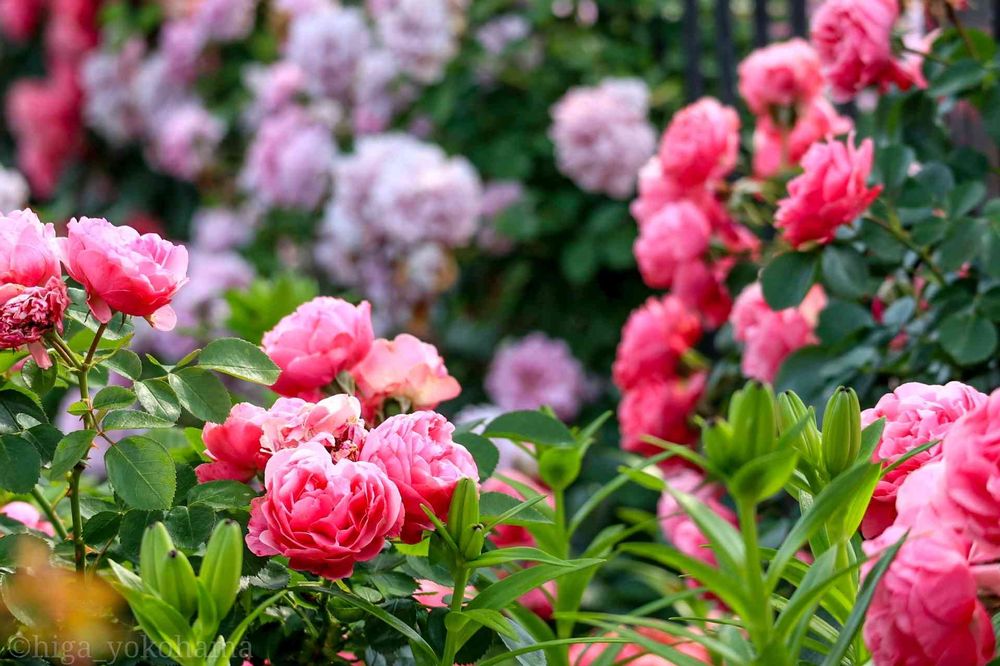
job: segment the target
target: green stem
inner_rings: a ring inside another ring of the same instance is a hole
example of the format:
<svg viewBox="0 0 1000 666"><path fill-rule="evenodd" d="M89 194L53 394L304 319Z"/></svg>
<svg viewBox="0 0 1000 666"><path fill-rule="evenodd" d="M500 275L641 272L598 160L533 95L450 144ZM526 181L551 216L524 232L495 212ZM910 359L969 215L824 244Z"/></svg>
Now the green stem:
<svg viewBox="0 0 1000 666"><path fill-rule="evenodd" d="M945 284L945 275L935 263L929 252L924 248L916 244L907 232L898 225L889 223L883 220L873 217L869 217L872 221L892 235L896 240L909 249L917 254L933 275L934 281L941 285Z"/></svg>
<svg viewBox="0 0 1000 666"><path fill-rule="evenodd" d="M755 501L737 500L737 507L739 525L746 549L746 576L750 597L750 608L754 610L757 617L747 618L747 629L759 652L766 649L770 641L771 626L773 621L770 599L765 587L762 572L762 565L756 516L756 505Z"/></svg>
<svg viewBox="0 0 1000 666"><path fill-rule="evenodd" d="M62 522L59 518L51 504L44 495L39 487L35 486L31 492L33 497L47 517L49 521L53 526L58 536L64 540L69 536Z"/></svg>
<svg viewBox="0 0 1000 666"><path fill-rule="evenodd" d="M454 585L452 597L449 608L451 612L460 613L463 605L465 590L469 580L470 572L463 564L458 567L454 577ZM457 644L457 632L449 630L446 636L444 650L441 663L441 666L454 666L454 660L459 648Z"/></svg>
<svg viewBox="0 0 1000 666"><path fill-rule="evenodd" d="M75 568L77 572L82 574L85 570L85 559L86 555L82 532L82 521L79 492L80 475L85 467L79 462L74 468L70 476L70 496L73 533Z"/></svg>
<svg viewBox="0 0 1000 666"><path fill-rule="evenodd" d="M962 40L971 58L976 59L976 54L974 46L954 7L946 0L945 5L946 12L949 19L954 25Z"/></svg>

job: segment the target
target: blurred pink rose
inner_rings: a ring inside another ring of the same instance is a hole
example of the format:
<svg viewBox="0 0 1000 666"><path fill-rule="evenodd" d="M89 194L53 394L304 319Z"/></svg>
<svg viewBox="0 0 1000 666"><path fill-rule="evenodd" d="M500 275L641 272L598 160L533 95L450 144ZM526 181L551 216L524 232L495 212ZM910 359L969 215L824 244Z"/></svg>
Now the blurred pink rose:
<svg viewBox="0 0 1000 666"><path fill-rule="evenodd" d="M662 377L672 374L681 356L700 339L702 331L698 316L675 296L667 295L659 298L651 297L639 308L633 311L624 325L613 368L613 380L621 390L627 390L649 377Z"/></svg>
<svg viewBox="0 0 1000 666"><path fill-rule="evenodd" d="M330 297L318 297L301 305L263 336L262 348L283 371L272 389L281 395L317 399L321 394L320 389L334 381L339 373L349 369L364 358L372 345L373 335L369 302L365 301L356 306L341 299Z"/></svg>
<svg viewBox="0 0 1000 666"><path fill-rule="evenodd" d="M707 379L706 373L699 373L687 378L651 377L627 389L624 393L618 407L618 417L621 433L621 449L646 456L662 453L663 449L643 440L644 436L652 436L672 443L689 444L696 440L698 432L689 422L703 394ZM663 465L668 468L677 466L679 459L671 458Z"/></svg>
<svg viewBox="0 0 1000 666"><path fill-rule="evenodd" d="M872 167L874 147L871 139L865 139L856 149L852 135L844 142L832 141L814 144L801 160L804 173L788 183L788 197L781 200L775 218L775 226L783 231L785 239L796 248L809 241L826 243L832 240L838 227L850 223L865 211L883 190L881 186L868 187L867 182Z"/></svg>
<svg viewBox="0 0 1000 666"><path fill-rule="evenodd" d="M43 11L46 0L0 0L0 32L15 41L24 41L31 37L38 25Z"/></svg>
<svg viewBox="0 0 1000 666"><path fill-rule="evenodd" d="M949 538L925 531L910 534L879 583L867 615L864 630L865 642L871 651L875 666L961 664L984 665L993 657L995 638L989 615L977 597L977 585L964 548ZM864 548L870 559L862 567L866 576L882 551L905 535L906 527L894 526L885 531L877 540L864 543Z"/></svg>
<svg viewBox="0 0 1000 666"><path fill-rule="evenodd" d="M961 382L951 382L944 386L930 385L913 382L901 385L891 393L884 395L873 408L864 410L861 415L862 425L867 426L881 418L885 418L885 425L880 442L874 453L873 459L888 465L910 450L934 440L941 440L959 418L985 401L987 396ZM896 492L911 473L929 463L942 458L942 448L939 444L911 458L879 480L862 525L862 532L867 539L875 538L896 519Z"/></svg>
<svg viewBox="0 0 1000 666"><path fill-rule="evenodd" d="M898 0L826 0L817 10L813 17L811 27L811 41L819 54L824 74L836 101L845 102L851 100L858 92L874 84L883 90L893 83L905 90L914 85L925 86L919 70L895 58L892 51L893 28L899 15Z"/></svg>
<svg viewBox="0 0 1000 666"><path fill-rule="evenodd" d="M0 284L0 349L11 349L26 345L40 368L51 368L51 361L41 340L45 333L55 330L61 333L63 329L63 315L70 302L65 284L60 277L53 276L45 285L38 287L26 287L13 283Z"/></svg>
<svg viewBox="0 0 1000 666"><path fill-rule="evenodd" d="M21 501L12 501L0 507L0 514L23 524L29 528L51 536L55 534L52 524L43 518L42 513L34 505Z"/></svg>
<svg viewBox="0 0 1000 666"><path fill-rule="evenodd" d="M248 481L265 468L267 458L261 450L262 424L267 415L267 410L248 403L239 403L233 407L227 419L222 424L206 423L202 433L207 455L213 462L199 465L195 471L200 483L218 480Z"/></svg>
<svg viewBox="0 0 1000 666"><path fill-rule="evenodd" d="M370 433L361 453L360 460L372 463L384 471L399 488L406 514L400 538L407 543L418 543L424 530L431 528L432 524L421 507L426 505L438 518L446 517L456 484L463 476L478 481L478 472L476 464L470 453L452 440L453 425L439 414L427 411L390 417Z"/></svg>
<svg viewBox="0 0 1000 666"><path fill-rule="evenodd" d="M174 295L187 281L188 253L183 246L175 245L155 234L141 235L130 227L113 225L106 220L85 217L69 221L66 239L60 239L61 256L68 273L84 287L91 310L97 320L106 324L111 318L113 309L128 315L145 317L155 329L168 331L175 326L176 316L170 304Z"/></svg>
<svg viewBox="0 0 1000 666"><path fill-rule="evenodd" d="M827 298L821 285L814 285L798 306L778 311L772 310L765 300L760 283L753 283L744 290L736 300L730 317L734 340L745 343L741 366L744 376L766 382L772 382L777 375L782 363L787 356L800 348L818 341L814 333L820 313L826 306Z"/></svg>
<svg viewBox="0 0 1000 666"><path fill-rule="evenodd" d="M795 108L808 103L821 93L824 85L819 57L811 45L800 37L774 44L755 50L739 65L739 91L752 112L759 116L766 116L777 110Z"/></svg>
<svg viewBox="0 0 1000 666"><path fill-rule="evenodd" d="M55 230L52 224L42 224L33 211L26 209L5 214L0 211L0 284L5 285L11 283L26 287L43 286L53 277L59 277L61 273L55 239Z"/></svg>
<svg viewBox="0 0 1000 666"><path fill-rule="evenodd" d="M266 557L281 555L287 557L292 568L335 580L350 576L355 563L371 560L378 555L387 539L398 535L403 519L403 507L399 491L380 469L368 463L343 460L335 464L324 447L317 442L307 442L296 448L279 451L268 462L265 472L265 495L252 500L247 545L253 553Z"/></svg>
<svg viewBox="0 0 1000 666"><path fill-rule="evenodd" d="M712 229L708 219L701 209L687 200L674 203L668 203L643 225L633 248L641 275L648 286L658 289L665 289L671 286L678 272L682 272L688 263L696 261L708 249Z"/></svg>
<svg viewBox="0 0 1000 666"><path fill-rule="evenodd" d="M503 524L495 527L489 538L500 548L526 546L535 547L536 541L527 528L517 525ZM536 493L547 497L546 502L554 508L554 501L549 490L545 488L535 479L516 470L508 469L498 473L517 483L527 487ZM528 499L525 494L498 476L492 476L482 484L482 492L497 492L511 496L520 501Z"/></svg>
<svg viewBox="0 0 1000 666"><path fill-rule="evenodd" d="M572 666L590 666L596 662L605 663L601 656L614 655L614 658L606 663L627 664L634 666L673 666L673 662L663 657L649 653L646 648L638 644L615 644L593 643L591 644L575 644L569 647L569 661ZM635 630L645 637L675 648L679 652L706 664L713 664L712 659L706 648L697 643L670 635L655 629L640 627ZM616 634L608 634L610 638Z"/></svg>
<svg viewBox="0 0 1000 666"><path fill-rule="evenodd" d="M729 258L710 265L702 261L695 261L685 264L675 277L671 293L687 306L689 310L699 314L705 326L709 328L718 328L728 319L733 304L732 297L726 285L726 278L734 262Z"/></svg>
<svg viewBox="0 0 1000 666"><path fill-rule="evenodd" d="M76 69L84 55L99 43L99 35L97 23L99 10L102 0L49 0L49 19L46 26L45 37L46 56L51 66L64 66Z"/></svg>
<svg viewBox="0 0 1000 666"><path fill-rule="evenodd" d="M409 402L411 409L434 409L440 402L452 399L460 393L461 388L457 381L449 375L443 360L434 346L423 342L410 334L400 334L392 340L378 339L372 345L367 355L351 371L357 383L367 419L382 406L385 400L391 398L402 398Z"/></svg>
<svg viewBox="0 0 1000 666"><path fill-rule="evenodd" d="M355 458L365 440L366 434L361 416L361 406L357 398L343 394L338 394L314 403L295 398L279 398L266 413L261 423L262 430L261 447L265 455L270 455L280 450L297 446L308 441L318 442L326 448L335 462L347 457Z"/></svg>
<svg viewBox="0 0 1000 666"><path fill-rule="evenodd" d="M664 173L684 188L695 188L724 177L735 167L738 156L740 120L736 111L711 98L703 98L675 114L661 140L659 157Z"/></svg>
<svg viewBox="0 0 1000 666"><path fill-rule="evenodd" d="M798 165L806 153L814 144L831 136L846 134L854 128L853 121L848 117L839 115L827 99L817 98L801 110L791 131L783 132L769 116L758 117L753 139L753 172L757 178L769 178L783 170Z"/></svg>
<svg viewBox="0 0 1000 666"><path fill-rule="evenodd" d="M708 547L709 542L695 522L680 506L672 494L665 491L660 498L657 508L657 514L665 538L682 553L711 565L715 567L716 561L713 552ZM709 483L702 473L691 469L682 468L670 471L665 480L668 485L675 490L692 495L729 523L736 525L737 521L735 513L721 502L725 489L717 483Z"/></svg>

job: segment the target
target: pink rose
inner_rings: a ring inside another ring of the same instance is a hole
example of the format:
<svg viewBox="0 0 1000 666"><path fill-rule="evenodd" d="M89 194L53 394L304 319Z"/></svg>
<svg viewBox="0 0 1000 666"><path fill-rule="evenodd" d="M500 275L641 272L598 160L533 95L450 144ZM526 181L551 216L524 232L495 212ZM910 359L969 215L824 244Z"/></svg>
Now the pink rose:
<svg viewBox="0 0 1000 666"><path fill-rule="evenodd" d="M51 367L51 361L41 340L46 333L55 330L61 333L63 329L63 315L70 302L65 284L60 277L52 276L44 286L36 287L25 287L15 284L0 284L0 349L11 349L26 345L39 367L44 368Z"/></svg>
<svg viewBox="0 0 1000 666"><path fill-rule="evenodd" d="M803 39L797 38L785 42L777 43L755 50L739 65L739 91L752 112L759 116L765 116L781 109L792 109L810 102L821 93L824 84L818 55L811 45Z"/></svg>
<svg viewBox="0 0 1000 666"><path fill-rule="evenodd" d="M279 451L268 461L265 472L265 494L252 500L247 545L253 553L265 557L280 555L287 557L292 568L335 580L352 575L354 563L371 560L378 555L387 539L398 535L403 519L403 507L399 491L380 469L368 463L343 460L334 464L324 446L314 442L307 442L296 448Z"/></svg>
<svg viewBox="0 0 1000 666"><path fill-rule="evenodd" d="M698 259L708 249L712 229L709 220L699 208L686 200L675 203L668 203L640 229L640 233L634 245L634 251L642 277L648 286L659 289L669 288L678 272L682 272L685 265Z"/></svg>
<svg viewBox="0 0 1000 666"><path fill-rule="evenodd" d="M725 282L733 263L730 257L710 265L702 261L695 261L685 264L675 277L671 293L687 306L689 310L699 314L706 327L719 328L728 318L733 304L732 297Z"/></svg>
<svg viewBox="0 0 1000 666"><path fill-rule="evenodd" d="M536 541L527 528L517 525L498 525L491 533L490 538L497 547L502 548L522 546L536 546ZM548 497L547 501L554 509L554 503L549 490L543 487L536 479L515 470L510 469L501 471L502 476L529 488L538 494ZM483 483L481 488L483 492L497 492L511 496L520 501L527 499L526 495L498 476L492 476Z"/></svg>
<svg viewBox="0 0 1000 666"><path fill-rule="evenodd" d="M651 297L638 309L632 312L624 326L613 367L613 380L621 390L627 390L650 376L660 377L672 374L681 356L697 342L702 332L698 316L675 296L667 295L659 298Z"/></svg>
<svg viewBox="0 0 1000 666"><path fill-rule="evenodd" d="M673 666L673 662L648 652L643 646L636 644L617 644L592 643L571 645L569 649L569 661L572 666L590 666L596 663L628 664L632 666ZM706 648L696 642L676 637L655 629L640 627L635 630L645 637L674 648L679 652L706 664L713 664L712 659ZM605 657L614 655L613 659L605 661ZM610 638L616 634L608 634Z"/></svg>
<svg viewBox="0 0 1000 666"><path fill-rule="evenodd" d="M721 179L734 168L738 157L740 120L736 111L711 98L704 98L678 112L673 118L662 138L659 150L659 157L664 173L684 188L696 188L709 182Z"/></svg>
<svg viewBox="0 0 1000 666"><path fill-rule="evenodd" d="M948 537L941 538L932 532L911 533L879 583L865 622L864 637L876 666L961 664L984 665L993 657L995 638L989 615L977 597L977 584L964 549ZM891 527L876 540L863 544L870 559L862 568L866 576L882 550L901 538L907 530L903 527Z"/></svg>
<svg viewBox="0 0 1000 666"><path fill-rule="evenodd" d="M784 131L767 115L758 118L753 139L753 172L757 178L768 178L784 170L799 164L803 157L814 144L827 138L832 135L841 135L850 132L854 126L850 117L840 116L835 109L826 99L817 98L801 110L791 131Z"/></svg>
<svg viewBox="0 0 1000 666"><path fill-rule="evenodd" d="M46 0L0 0L0 32L15 41L24 41L31 37L39 22Z"/></svg>
<svg viewBox="0 0 1000 666"><path fill-rule="evenodd" d="M318 297L301 305L292 313L283 318L273 329L263 336L262 348L283 371L272 389L283 396L317 398L321 395L320 389L333 382L340 373L349 369L364 358L372 345L373 335L369 303L365 300L356 306L338 298Z"/></svg>
<svg viewBox="0 0 1000 666"><path fill-rule="evenodd" d="M456 484L464 476L478 481L478 469L470 453L452 440L453 425L439 414L427 411L390 417L370 433L361 453L360 460L372 463L385 472L399 489L405 509L405 518L400 539L407 543L416 543L421 540L423 530L431 528L432 524L421 507L426 505L438 518L446 517Z"/></svg>
<svg viewBox="0 0 1000 666"><path fill-rule="evenodd" d="M618 407L618 417L621 433L621 448L634 453L649 456L661 453L663 449L643 441L645 436L651 436L673 443L688 444L696 440L698 432L689 422L703 393L707 379L706 373L699 373L688 378L649 378L625 391ZM667 460L666 467L674 467L679 463L677 458Z"/></svg>
<svg viewBox="0 0 1000 666"><path fill-rule="evenodd" d="M356 381L368 417L382 407L385 400L391 398L401 398L409 402L411 409L433 409L442 402L456 397L462 389L457 381L449 375L443 360L434 346L423 342L410 334L399 334L392 340L378 339L372 345L368 353L351 371Z"/></svg>
<svg viewBox="0 0 1000 666"><path fill-rule="evenodd" d="M267 410L248 403L239 403L233 407L223 424L206 423L202 433L208 457L214 461L199 465L195 471L200 483L218 480L234 480L246 483L265 467L268 458L261 450L262 424L267 415Z"/></svg>
<svg viewBox="0 0 1000 666"><path fill-rule="evenodd" d="M850 223L865 211L883 190L881 186L867 187L867 181L871 171L873 159L873 142L866 138L857 149L852 135L844 142L832 141L814 144L802 159L803 174L788 183L788 198L781 199L775 218L775 226L783 230L785 239L795 248L809 241L826 243L832 240L838 227Z"/></svg>
<svg viewBox="0 0 1000 666"><path fill-rule="evenodd" d="M355 458L367 435L361 415L361 405L357 398L343 394L339 394L324 399L317 403L312 403L296 398L279 398L266 413L261 424L262 429L261 448L267 456L280 450L295 447L309 441L318 442L329 451L334 462L347 457Z"/></svg>
<svg viewBox="0 0 1000 666"><path fill-rule="evenodd" d="M23 524L30 529L38 531L52 537L55 533L52 524L43 518L41 513L34 505L21 501L12 501L0 507L0 513L13 520Z"/></svg>
<svg viewBox="0 0 1000 666"><path fill-rule="evenodd" d="M53 277L60 277L61 273L55 240L55 231L53 225L41 223L35 213L26 209L21 211L14 211L4 215L0 212L0 284L12 283L27 287L44 286Z"/></svg>
<svg viewBox="0 0 1000 666"><path fill-rule="evenodd" d="M777 375L782 363L792 352L818 341L814 333L821 311L825 308L827 300L823 287L814 284L799 306L778 311L772 310L766 301L759 283L754 283L746 288L736 300L730 317L734 340L745 343L741 366L744 376L766 382L772 382Z"/></svg>
<svg viewBox="0 0 1000 666"><path fill-rule="evenodd" d="M112 318L112 309L128 315L145 317L157 330L172 330L176 322L176 315L170 305L173 296L187 281L188 253L183 246L175 245L155 234L140 234L130 227L113 225L104 219L82 218L71 220L67 228L67 238L60 239L62 258L69 274L85 288L91 311L100 322L106 323Z"/></svg>
<svg viewBox="0 0 1000 666"><path fill-rule="evenodd" d="M867 426L881 418L885 418L885 425L880 442L874 453L873 460L890 464L912 449L935 440L942 440L957 420L986 400L986 395L960 382L951 382L944 386L930 385L913 382L901 385L891 393L884 395L873 408L865 410L861 413L862 425ZM884 476L877 485L862 526L863 535L869 539L877 536L895 520L897 490L911 473L929 463L942 458L942 446L938 444L915 456Z"/></svg>
<svg viewBox="0 0 1000 666"><path fill-rule="evenodd" d="M899 15L898 0L826 0L817 10L813 17L811 27L811 40L819 55L826 80L830 85L836 102L848 102L862 89L875 85L884 90L894 83L904 90L914 85L926 85L919 71L894 57L891 44L893 28Z"/></svg>
<svg viewBox="0 0 1000 666"><path fill-rule="evenodd" d="M715 554L708 547L709 542L695 522L680 506L672 494L665 491L660 498L657 508L657 514L665 538L682 553L711 565L716 566ZM670 472L665 480L668 485L678 491L693 495L700 501L729 523L737 525L736 514L720 501L725 491L721 485L708 482L702 473L690 469L682 468Z"/></svg>

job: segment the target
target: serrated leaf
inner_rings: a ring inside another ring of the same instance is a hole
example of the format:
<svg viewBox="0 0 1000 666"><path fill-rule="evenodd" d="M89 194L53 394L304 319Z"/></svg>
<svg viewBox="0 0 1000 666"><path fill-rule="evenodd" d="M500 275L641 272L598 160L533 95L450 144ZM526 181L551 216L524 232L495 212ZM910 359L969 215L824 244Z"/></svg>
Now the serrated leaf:
<svg viewBox="0 0 1000 666"><path fill-rule="evenodd" d="M74 466L88 454L96 434L93 430L80 430L68 434L57 444L49 472L49 477L54 479L72 470Z"/></svg>
<svg viewBox="0 0 1000 666"><path fill-rule="evenodd" d="M488 424L482 433L483 437L510 439L516 441L527 442L552 446L571 446L576 442L569 429L560 421L539 411L516 411L499 416Z"/></svg>
<svg viewBox="0 0 1000 666"><path fill-rule="evenodd" d="M246 485L232 480L220 480L200 484L193 487L187 492L187 500L189 505L200 504L219 510L245 510L256 493Z"/></svg>
<svg viewBox="0 0 1000 666"><path fill-rule="evenodd" d="M147 412L157 417L173 422L180 418L181 410L180 403L175 393L163 379L154 379L134 383L133 389L140 403Z"/></svg>
<svg viewBox="0 0 1000 666"><path fill-rule="evenodd" d="M177 506L171 509L164 519L164 523L177 546L183 549L191 551L196 550L200 544L207 542L216 521L215 512L205 504L194 504L190 506Z"/></svg>
<svg viewBox="0 0 1000 666"><path fill-rule="evenodd" d="M959 365L968 366L982 362L990 358L996 350L998 341L996 327L991 321L972 312L959 312L951 315L942 322L939 328L939 344Z"/></svg>
<svg viewBox="0 0 1000 666"><path fill-rule="evenodd" d="M276 382L281 370L258 346L237 338L224 338L210 342L201 352L198 362L199 366L226 374L247 381L269 386Z"/></svg>
<svg viewBox="0 0 1000 666"><path fill-rule="evenodd" d="M46 369L41 369L33 359L29 358L22 367L21 374L27 386L37 395L42 396L49 392L54 386L58 373L58 366L55 364Z"/></svg>
<svg viewBox="0 0 1000 666"><path fill-rule="evenodd" d="M121 513L113 511L103 511L92 516L84 525L83 532L83 536L85 543L92 545L103 544L117 536L123 517Z"/></svg>
<svg viewBox="0 0 1000 666"><path fill-rule="evenodd" d="M775 257L761 272L761 283L764 296L769 306L776 311L798 306L814 282L816 273L816 255L808 253L788 252Z"/></svg>
<svg viewBox="0 0 1000 666"><path fill-rule="evenodd" d="M145 412L134 410L116 410L108 413L102 421L103 429L107 431L122 430L139 430L172 427L174 423Z"/></svg>
<svg viewBox="0 0 1000 666"><path fill-rule="evenodd" d="M0 391L0 434L20 432L23 428L19 416L27 416L39 423L47 423L48 419L43 411L36 402L20 391L10 389Z"/></svg>
<svg viewBox="0 0 1000 666"><path fill-rule="evenodd" d="M0 488L16 493L25 493L30 492L38 481L41 470L41 458L35 446L26 440L15 435L7 434L0 436Z"/></svg>
<svg viewBox="0 0 1000 666"><path fill-rule="evenodd" d="M107 386L99 390L92 400L93 408L101 410L117 410L127 408L136 402L136 395L130 390L126 388L118 386Z"/></svg>
<svg viewBox="0 0 1000 666"><path fill-rule="evenodd" d="M206 370L195 368L186 368L177 372L168 375L168 381L183 407L196 417L207 422L221 423L225 421L232 406L228 391L219 379Z"/></svg>
<svg viewBox="0 0 1000 666"><path fill-rule="evenodd" d="M492 475L499 461L499 452L497 448L489 439L471 432L454 435L454 441L467 449L473 457L476 463L479 474L479 480L484 481Z"/></svg>
<svg viewBox="0 0 1000 666"><path fill-rule="evenodd" d="M119 441L106 452L105 459L109 480L116 493L132 508L149 510L170 508L176 488L176 478L174 464L169 453L163 445L149 438L134 436Z"/></svg>
<svg viewBox="0 0 1000 666"><path fill-rule="evenodd" d="M142 371L142 362L138 355L127 349L120 349L102 363L108 367L108 368L129 379L136 381L141 377Z"/></svg>

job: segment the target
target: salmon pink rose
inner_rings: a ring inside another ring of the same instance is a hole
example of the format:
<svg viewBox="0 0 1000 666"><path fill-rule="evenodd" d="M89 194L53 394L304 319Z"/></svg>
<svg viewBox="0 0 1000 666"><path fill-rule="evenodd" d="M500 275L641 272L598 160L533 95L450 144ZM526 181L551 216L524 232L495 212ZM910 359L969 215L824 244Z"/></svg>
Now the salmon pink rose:
<svg viewBox="0 0 1000 666"><path fill-rule="evenodd" d="M365 407L365 416L369 417L380 409L386 399L394 398L406 400L412 409L432 409L442 402L456 397L462 389L456 380L450 376L442 358L435 347L409 334L400 334L392 340L377 339L363 360L351 370L356 382Z"/></svg>
<svg viewBox="0 0 1000 666"><path fill-rule="evenodd" d="M711 98L704 98L678 112L673 118L662 139L659 150L659 157L664 174L684 188L695 188L723 178L735 167L738 156L740 120L736 111Z"/></svg>
<svg viewBox="0 0 1000 666"><path fill-rule="evenodd" d="M821 93L824 84L818 55L811 45L803 39L797 38L785 42L777 43L755 50L739 65L739 92L752 112L759 116L765 116L781 109L792 109L809 102Z"/></svg>
<svg viewBox="0 0 1000 666"><path fill-rule="evenodd" d="M338 374L349 369L364 358L372 345L373 335L369 302L365 301L356 306L342 299L330 297L318 297L299 306L296 310L279 321L275 327L263 336L262 348L281 369L281 374L272 389L281 395L311 399L321 397L320 389L334 381Z"/></svg>
<svg viewBox="0 0 1000 666"><path fill-rule="evenodd" d="M707 376L704 372L686 378L649 378L624 392L618 408L618 417L621 433L621 448L631 452L649 456L661 453L663 449L645 441L645 436L652 436L672 443L689 444L697 439L697 431L691 424L691 417L704 392ZM664 463L665 468L679 465L675 457Z"/></svg>
<svg viewBox="0 0 1000 666"><path fill-rule="evenodd" d="M804 156L814 144L831 136L846 134L854 128L853 121L848 117L839 115L831 103L824 98L816 98L800 111L795 123L790 131L783 130L768 116L759 116L753 137L753 172L757 178L769 178L783 170L798 165Z"/></svg>
<svg viewBox="0 0 1000 666"><path fill-rule="evenodd" d="M85 288L90 308L96 319L104 324L111 320L112 310L146 318L155 329L171 331L176 323L176 315L170 305L173 296L187 281L188 254L184 247L175 245L155 234L140 234L132 227L111 225L106 219L84 218L69 221L66 239L60 239L62 259L70 275Z"/></svg>
<svg viewBox="0 0 1000 666"><path fill-rule="evenodd" d="M200 483L218 480L248 481L265 468L267 457L261 450L262 425L267 415L267 410L248 403L239 403L233 407L224 424L206 423L202 433L208 457L213 461L198 466L195 471Z"/></svg>
<svg viewBox="0 0 1000 666"><path fill-rule="evenodd" d="M691 310L698 313L707 328L718 328L727 321L733 305L733 300L726 284L726 279L735 261L730 257L710 264L702 260L693 261L684 265L682 270L678 271L673 284L671 293L675 296Z"/></svg>
<svg viewBox="0 0 1000 666"><path fill-rule="evenodd" d="M314 403L295 398L279 398L267 412L262 421L261 447L266 456L277 451L298 446L305 442L311 441L320 443L328 450L335 462L347 457L354 458L365 441L366 433L361 415L361 405L356 397L338 394Z"/></svg>
<svg viewBox="0 0 1000 666"><path fill-rule="evenodd" d="M44 286L52 277L61 276L54 228L52 224L42 224L35 213L26 209L19 211L14 211L4 215L0 212L0 284L12 283L28 287Z"/></svg>
<svg viewBox="0 0 1000 666"><path fill-rule="evenodd" d="M439 414L428 411L419 411L414 413L390 417L371 432L361 452L360 460L371 463L383 470L399 489L405 509L405 520L400 538L407 543L416 543L421 540L423 531L432 527L432 523L421 508L426 505L437 517L444 518L447 514L455 487L463 476L477 481L479 477L475 461L466 449L452 440L454 426Z"/></svg>
<svg viewBox="0 0 1000 666"><path fill-rule="evenodd" d="M334 463L326 449L318 442L307 442L296 448L279 451L268 461L265 471L265 494L252 500L247 545L254 554L265 557L280 555L287 557L292 568L335 580L350 576L356 563L371 560L379 554L387 539L399 534L404 514L399 491L379 468L369 463L346 460Z"/></svg>
<svg viewBox="0 0 1000 666"><path fill-rule="evenodd" d="M55 534L52 524L43 518L41 513L34 505L21 501L12 501L0 507L0 514L25 525L29 528L51 536Z"/></svg>
<svg viewBox="0 0 1000 666"><path fill-rule="evenodd" d="M700 208L687 201L667 204L642 227L633 248L641 275L648 286L659 289L669 288L674 281L675 275L689 263L697 260L708 249L712 229L709 220Z"/></svg>
<svg viewBox="0 0 1000 666"><path fill-rule="evenodd" d="M681 356L700 339L702 331L697 314L675 296L668 295L658 298L652 297L630 315L623 328L613 367L613 380L621 390L627 390L650 376L660 377L672 374Z"/></svg>

